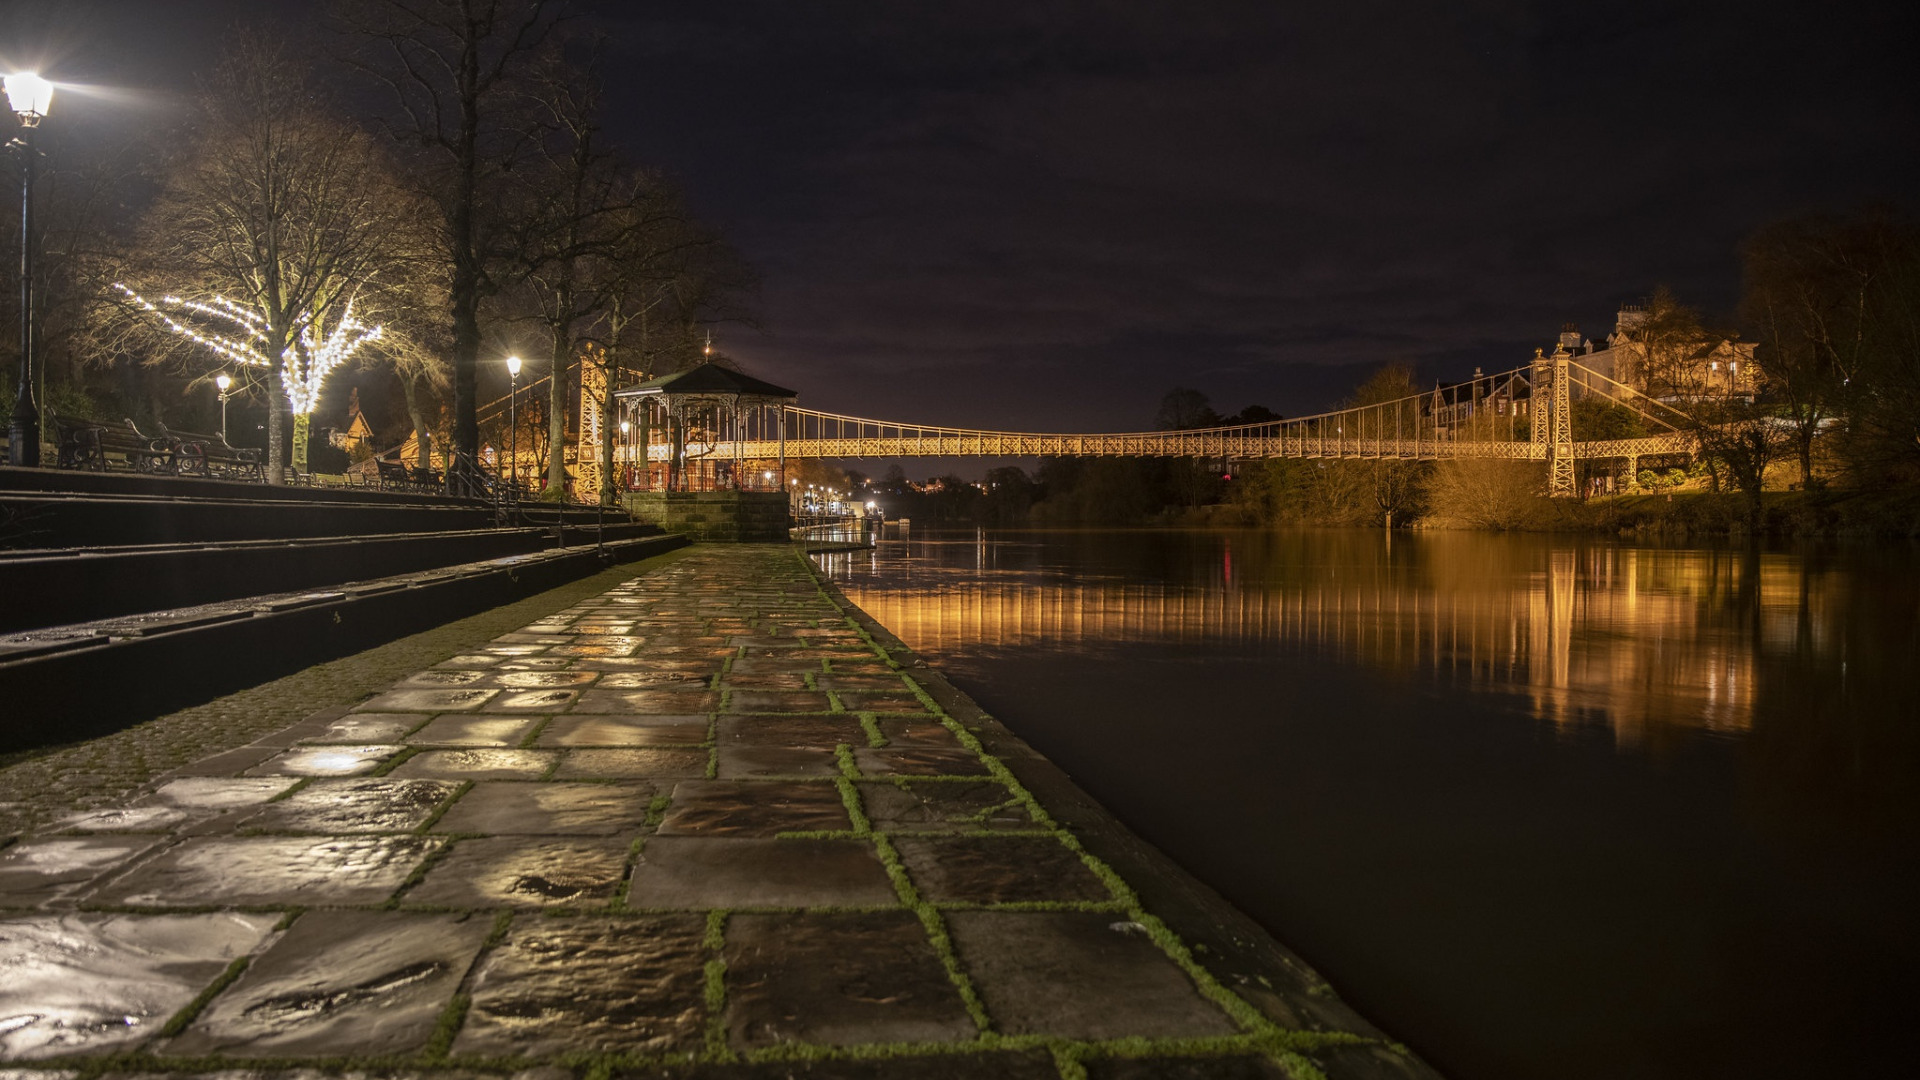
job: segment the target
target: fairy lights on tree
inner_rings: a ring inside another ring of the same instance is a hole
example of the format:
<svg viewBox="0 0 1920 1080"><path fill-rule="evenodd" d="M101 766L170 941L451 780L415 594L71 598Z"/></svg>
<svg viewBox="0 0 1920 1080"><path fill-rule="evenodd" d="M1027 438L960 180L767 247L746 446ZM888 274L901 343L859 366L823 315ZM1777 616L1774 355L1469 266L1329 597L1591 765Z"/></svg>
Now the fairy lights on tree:
<svg viewBox="0 0 1920 1080"><path fill-rule="evenodd" d="M333 328L322 333L311 313L302 313L296 321L294 342L283 351L280 381L295 418L294 469L306 471L311 416L327 376L351 359L363 345L382 338L383 326L366 324L355 316L353 300L348 301ZM154 315L167 329L232 362L271 370L276 366L263 350L269 343L267 319L253 310L217 295L204 302L167 294L154 303L124 284L116 283L115 288L141 309ZM195 324L219 324L226 332L218 332Z"/></svg>

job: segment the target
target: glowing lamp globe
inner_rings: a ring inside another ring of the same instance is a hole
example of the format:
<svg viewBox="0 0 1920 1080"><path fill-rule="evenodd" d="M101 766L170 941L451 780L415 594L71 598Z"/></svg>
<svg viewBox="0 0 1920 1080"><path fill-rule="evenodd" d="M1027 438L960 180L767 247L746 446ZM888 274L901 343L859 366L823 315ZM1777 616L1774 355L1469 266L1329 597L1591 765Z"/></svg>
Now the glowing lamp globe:
<svg viewBox="0 0 1920 1080"><path fill-rule="evenodd" d="M54 88L53 83L32 72L10 74L4 77L4 87L11 110L18 114L25 126L33 126L49 110Z"/></svg>

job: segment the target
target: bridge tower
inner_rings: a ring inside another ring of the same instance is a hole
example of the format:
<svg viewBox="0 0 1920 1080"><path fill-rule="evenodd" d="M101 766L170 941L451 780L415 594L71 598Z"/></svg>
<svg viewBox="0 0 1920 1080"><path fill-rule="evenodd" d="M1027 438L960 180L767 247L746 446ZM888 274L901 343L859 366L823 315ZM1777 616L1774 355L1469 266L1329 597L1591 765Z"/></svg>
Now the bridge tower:
<svg viewBox="0 0 1920 1080"><path fill-rule="evenodd" d="M1548 494L1552 497L1572 497L1577 495L1571 422L1571 379L1569 365L1571 357L1562 344L1550 358L1537 348L1532 365L1532 441L1536 448L1535 457L1544 457L1548 466Z"/></svg>

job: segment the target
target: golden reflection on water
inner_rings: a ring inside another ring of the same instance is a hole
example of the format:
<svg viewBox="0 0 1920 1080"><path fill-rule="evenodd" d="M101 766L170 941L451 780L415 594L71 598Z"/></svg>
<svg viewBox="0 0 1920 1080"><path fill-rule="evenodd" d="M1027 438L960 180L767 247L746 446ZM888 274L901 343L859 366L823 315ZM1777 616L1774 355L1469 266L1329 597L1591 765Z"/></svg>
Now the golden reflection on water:
<svg viewBox="0 0 1920 1080"><path fill-rule="evenodd" d="M1816 655L1834 650L1839 577L1809 571L1798 557L1783 554L1669 549L1470 535L1381 538L1368 534L1265 534L1190 533L1191 545L1131 568L1110 552L1079 552L1070 568L1050 563L1042 548L1010 542L886 545L874 555L828 556L822 562L851 599L916 649L937 656L977 649L1088 648L1120 643L1251 646L1267 645L1327 654L1403 675L1527 693L1537 714L1560 724L1604 721L1622 746L1636 746L1663 725L1743 734L1753 725L1760 658L1766 654Z"/></svg>

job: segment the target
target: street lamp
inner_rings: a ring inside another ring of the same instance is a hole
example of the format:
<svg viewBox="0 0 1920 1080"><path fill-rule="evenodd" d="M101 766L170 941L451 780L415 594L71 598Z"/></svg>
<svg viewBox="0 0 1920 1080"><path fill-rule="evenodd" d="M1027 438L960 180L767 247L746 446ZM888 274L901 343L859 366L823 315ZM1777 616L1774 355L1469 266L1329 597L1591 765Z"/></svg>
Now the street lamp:
<svg viewBox="0 0 1920 1080"><path fill-rule="evenodd" d="M32 142L35 129L50 107L54 84L32 72L11 74L3 78L9 106L19 119L20 135L12 142L22 155L22 179L20 257L20 376L18 393L10 424L10 461L15 466L38 466L40 462L40 417L35 391L33 312L33 229L32 196L37 162Z"/></svg>
<svg viewBox="0 0 1920 1080"><path fill-rule="evenodd" d="M227 374L223 373L216 377L215 382L219 392L218 398L221 408L221 419L220 434L223 443L227 442L227 403L232 380Z"/></svg>
<svg viewBox="0 0 1920 1080"><path fill-rule="evenodd" d="M518 437L517 424L517 377L523 363L516 354L507 358L505 362L510 378L510 437L508 442L510 457L510 486L516 496L518 488L517 475L517 441Z"/></svg>

